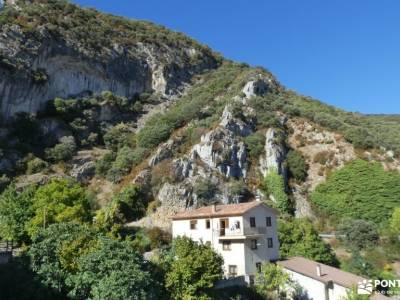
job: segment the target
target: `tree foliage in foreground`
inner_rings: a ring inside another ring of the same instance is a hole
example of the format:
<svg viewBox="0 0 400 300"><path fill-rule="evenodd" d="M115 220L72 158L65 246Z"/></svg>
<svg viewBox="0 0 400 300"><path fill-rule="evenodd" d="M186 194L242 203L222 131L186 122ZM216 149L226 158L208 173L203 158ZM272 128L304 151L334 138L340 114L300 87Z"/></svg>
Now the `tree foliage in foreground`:
<svg viewBox="0 0 400 300"><path fill-rule="evenodd" d="M106 238L101 238L96 248L87 254L80 257L78 261L78 268L76 273L69 278L68 283L72 288L70 295L77 299L91 299L96 300L107 299L120 300L153 299L159 299L158 293L162 289L153 279L151 271L151 267L135 249L126 241L119 241Z"/></svg>
<svg viewBox="0 0 400 300"><path fill-rule="evenodd" d="M159 294L163 288L154 280L153 267L150 263L144 261L143 257L139 254L129 241L114 240L99 234L85 226L72 223L51 224L46 230L40 230L34 239L28 253L31 259L31 268L38 276L42 285L57 292L61 295L68 296L74 299L111 299L116 300L159 299Z"/></svg>
<svg viewBox="0 0 400 300"><path fill-rule="evenodd" d="M330 265L337 266L338 262L331 248L328 244L324 243L313 226L311 222L306 219L292 219L278 222L278 236L280 243L280 253L283 259L284 258L296 256L301 256L323 263Z"/></svg>
<svg viewBox="0 0 400 300"><path fill-rule="evenodd" d="M278 295L283 292L290 279L289 274L283 270L280 266L270 263L263 263L261 267L261 272L256 274L256 283L255 285L257 292L267 298L271 296L271 293L277 293Z"/></svg>
<svg viewBox="0 0 400 300"><path fill-rule="evenodd" d="M35 191L35 187L29 187L19 193L14 185L10 185L0 196L0 237L7 240L12 240L18 242L28 241L28 235L26 231L25 225L32 217L34 213L32 209L32 201Z"/></svg>
<svg viewBox="0 0 400 300"><path fill-rule="evenodd" d="M0 196L0 236L5 239L12 240L19 242L27 242L42 228L55 223L66 222L84 223L91 222L91 217L90 204L84 188L74 181L65 179L55 179L40 187L30 186L18 190L14 185L9 186Z"/></svg>
<svg viewBox="0 0 400 300"><path fill-rule="evenodd" d="M65 179L57 179L37 189L34 195L32 203L32 208L34 212L34 216L26 224L28 233L32 236L41 228L54 223L67 222L85 223L91 221L90 203L89 202L84 189L77 183L73 181Z"/></svg>
<svg viewBox="0 0 400 300"><path fill-rule="evenodd" d="M197 243L186 237L179 237L174 240L171 252L172 261L166 275L166 288L170 291L172 299L210 299L209 296L216 281L222 279L223 271L222 267L223 263L223 258L218 254L209 246Z"/></svg>

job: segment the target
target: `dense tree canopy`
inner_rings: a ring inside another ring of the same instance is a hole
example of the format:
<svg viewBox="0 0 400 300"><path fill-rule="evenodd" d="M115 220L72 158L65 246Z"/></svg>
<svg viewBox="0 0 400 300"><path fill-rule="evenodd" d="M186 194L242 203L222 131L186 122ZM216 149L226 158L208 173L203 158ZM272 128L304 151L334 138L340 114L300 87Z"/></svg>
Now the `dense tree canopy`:
<svg viewBox="0 0 400 300"><path fill-rule="evenodd" d="M63 294L67 294L68 290L66 282L70 275L77 270L78 262L79 257L92 249L95 245L95 235L87 228L78 224L68 223L51 224L46 230L40 230L33 240L28 253L31 259L32 268L40 277L43 284Z"/></svg>
<svg viewBox="0 0 400 300"><path fill-rule="evenodd" d="M151 271L151 266L143 260L142 256L127 242L118 241L107 238L100 238L95 249L87 254L80 257L78 263L78 268L76 273L70 277L68 283L72 288L70 295L77 299L91 299L95 300L108 299L119 300L158 299L157 294L161 292L161 287L153 279Z"/></svg>
<svg viewBox="0 0 400 300"><path fill-rule="evenodd" d="M171 257L174 258L166 275L166 286L171 292L172 299L198 299L202 296L202 299L207 299L216 281L222 278L223 272L222 266L224 261L221 256L216 253L210 246L199 244L185 237L179 237L173 241L172 253Z"/></svg>
<svg viewBox="0 0 400 300"><path fill-rule="evenodd" d="M332 250L329 245L324 243L322 239L319 237L318 233L314 228L311 222L306 219L295 219L291 220L280 220L278 224L278 236L280 243L280 253L283 258L295 256L301 256L323 263L334 266L338 264L337 260Z"/></svg>
<svg viewBox="0 0 400 300"><path fill-rule="evenodd" d="M28 240L25 224L33 217L34 213L32 207L32 199L35 193L35 187L29 187L19 193L14 185L10 185L0 196L0 237L7 240L13 240L17 242L22 242Z"/></svg>
<svg viewBox="0 0 400 300"><path fill-rule="evenodd" d="M85 226L72 223L58 223L41 230L35 236L28 252L31 260L31 268L38 276L42 285L55 291L62 295L84 300L89 299L111 299L115 300L138 299L159 299L159 294L162 290L162 286L157 282L153 273L154 269L151 263L145 262L143 258L129 241L115 240L100 234Z"/></svg>
<svg viewBox="0 0 400 300"><path fill-rule="evenodd" d="M32 208L34 212L34 216L27 224L28 233L32 236L37 232L39 228L47 226L54 223L63 222L76 222L81 223L91 221L90 203L89 202L84 189L78 183L65 179L58 180L54 180L47 184L38 188L32 200Z"/></svg>

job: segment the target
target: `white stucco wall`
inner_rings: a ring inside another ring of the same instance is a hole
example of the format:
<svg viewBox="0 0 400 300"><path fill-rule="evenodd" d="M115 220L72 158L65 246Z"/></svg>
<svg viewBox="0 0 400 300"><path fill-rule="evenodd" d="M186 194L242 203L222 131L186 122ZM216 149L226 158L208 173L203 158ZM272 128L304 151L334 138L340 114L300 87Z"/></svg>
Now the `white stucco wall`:
<svg viewBox="0 0 400 300"><path fill-rule="evenodd" d="M303 290L307 292L308 298L310 300L328 300L326 296L325 284L312 278L303 275L289 270L286 270L289 274L292 280L296 282L302 287L303 287Z"/></svg>
<svg viewBox="0 0 400 300"><path fill-rule="evenodd" d="M299 284L307 294L310 300L341 300L345 299L347 294L348 288L347 288L335 283L327 285L327 286L322 282L296 272L286 269L285 269L290 275L291 279Z"/></svg>
<svg viewBox="0 0 400 300"><path fill-rule="evenodd" d="M329 289L329 300L342 300L346 298L347 293L348 289L347 288L337 284L333 284L333 288L331 289Z"/></svg>

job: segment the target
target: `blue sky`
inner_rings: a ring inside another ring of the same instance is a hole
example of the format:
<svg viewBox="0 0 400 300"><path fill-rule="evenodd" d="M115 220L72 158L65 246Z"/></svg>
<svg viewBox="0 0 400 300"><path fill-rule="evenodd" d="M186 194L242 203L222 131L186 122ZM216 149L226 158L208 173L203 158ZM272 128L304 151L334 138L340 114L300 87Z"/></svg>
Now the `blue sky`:
<svg viewBox="0 0 400 300"><path fill-rule="evenodd" d="M199 1L191 0L74 0L75 3L96 8L103 11L132 18L149 20L189 35L231 59L265 67L276 75L279 81L287 87L301 93L348 110L366 113L400 113L400 0L333 0L329 1L313 0L203 0Z"/></svg>

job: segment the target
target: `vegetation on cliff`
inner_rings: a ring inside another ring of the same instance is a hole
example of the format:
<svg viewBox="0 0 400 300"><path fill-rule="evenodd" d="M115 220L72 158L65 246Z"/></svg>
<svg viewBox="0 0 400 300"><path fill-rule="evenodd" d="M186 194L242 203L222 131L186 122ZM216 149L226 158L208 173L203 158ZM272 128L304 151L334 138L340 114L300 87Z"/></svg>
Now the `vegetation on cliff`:
<svg viewBox="0 0 400 300"><path fill-rule="evenodd" d="M346 165L343 169L333 172L328 178L326 182L318 186L315 191L311 194L311 200L324 214L339 218L347 217L355 219L362 219L374 222L378 224L383 222L387 223L395 208L400 206L400 201L398 197L400 190L400 174L396 171L385 171L382 165L376 162L369 162L362 160L356 160Z"/></svg>

